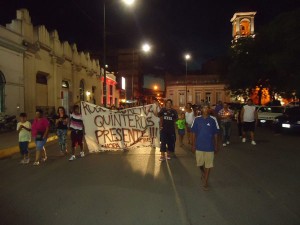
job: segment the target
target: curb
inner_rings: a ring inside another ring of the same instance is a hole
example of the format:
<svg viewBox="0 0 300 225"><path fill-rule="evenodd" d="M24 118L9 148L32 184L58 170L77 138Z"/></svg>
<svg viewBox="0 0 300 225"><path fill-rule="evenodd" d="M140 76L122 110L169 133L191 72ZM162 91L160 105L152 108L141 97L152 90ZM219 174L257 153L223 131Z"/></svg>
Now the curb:
<svg viewBox="0 0 300 225"><path fill-rule="evenodd" d="M20 152L19 147L17 144L16 146L14 146L6 148L0 150L0 159L7 158L15 154ZM57 140L57 136L55 135L48 137L47 142L47 143L49 142L53 142L51 141ZM34 142L35 141L31 141L29 144L28 149L34 149L36 146Z"/></svg>

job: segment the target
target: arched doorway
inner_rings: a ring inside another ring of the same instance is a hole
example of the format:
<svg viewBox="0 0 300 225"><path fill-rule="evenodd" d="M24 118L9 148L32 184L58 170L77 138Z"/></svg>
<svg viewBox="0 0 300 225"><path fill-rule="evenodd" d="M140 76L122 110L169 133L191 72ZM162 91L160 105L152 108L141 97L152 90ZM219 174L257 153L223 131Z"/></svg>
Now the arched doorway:
<svg viewBox="0 0 300 225"><path fill-rule="evenodd" d="M5 111L5 86L6 82L4 74L3 75L2 71L0 71L0 113L1 113Z"/></svg>

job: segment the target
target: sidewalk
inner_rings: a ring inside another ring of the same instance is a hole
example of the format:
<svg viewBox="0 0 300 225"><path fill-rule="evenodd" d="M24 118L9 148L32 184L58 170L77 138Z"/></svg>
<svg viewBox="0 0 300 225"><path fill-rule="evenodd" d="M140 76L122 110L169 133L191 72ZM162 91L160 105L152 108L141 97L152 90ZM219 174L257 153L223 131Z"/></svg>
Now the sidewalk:
<svg viewBox="0 0 300 225"><path fill-rule="evenodd" d="M14 154L19 152L18 139L18 133L15 131L10 131L12 132L0 133L0 159L9 157L13 155ZM53 141L57 139L57 137L55 133L50 133L48 137L47 142L49 142ZM33 149L35 148L35 144L32 140L29 144L29 149Z"/></svg>

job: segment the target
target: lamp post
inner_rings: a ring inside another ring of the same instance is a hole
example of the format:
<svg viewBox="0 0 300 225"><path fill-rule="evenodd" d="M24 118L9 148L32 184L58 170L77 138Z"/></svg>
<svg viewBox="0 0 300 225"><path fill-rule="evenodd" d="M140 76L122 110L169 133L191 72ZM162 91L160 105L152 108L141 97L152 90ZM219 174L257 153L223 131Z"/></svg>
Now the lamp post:
<svg viewBox="0 0 300 225"><path fill-rule="evenodd" d="M192 59L191 58L190 54L186 54L185 57L185 63L186 69L185 73L186 71L185 76L185 84L186 88L185 99L185 104L187 104L187 91L188 93L187 88L187 64L188 60Z"/></svg>
<svg viewBox="0 0 300 225"><path fill-rule="evenodd" d="M131 82L132 82L131 84L132 88L131 93L131 100L135 99L134 98L133 95L134 97L134 70L135 66L134 61L135 52L133 48L132 56L133 54L132 59L132 67ZM151 50L151 45L147 43L144 43L141 48L141 52L146 53L150 52Z"/></svg>
<svg viewBox="0 0 300 225"><path fill-rule="evenodd" d="M107 82L106 71L106 67L105 69L106 61L106 0L104 0L103 3L103 71L104 78L103 91L103 103L105 108L107 105L107 87L106 80ZM132 6L134 4L135 0L122 0L123 3L128 6Z"/></svg>

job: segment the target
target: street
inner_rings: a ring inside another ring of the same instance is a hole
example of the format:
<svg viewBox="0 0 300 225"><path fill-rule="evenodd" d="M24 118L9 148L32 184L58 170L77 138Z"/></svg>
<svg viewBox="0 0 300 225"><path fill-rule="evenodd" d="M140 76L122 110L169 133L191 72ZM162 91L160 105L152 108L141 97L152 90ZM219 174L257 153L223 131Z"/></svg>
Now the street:
<svg viewBox="0 0 300 225"><path fill-rule="evenodd" d="M237 135L236 127L233 123L232 141L229 146L221 148L215 159L215 165L210 177L210 191L203 191L201 187L200 172L196 166L194 156L190 151L190 147L186 144L182 149L178 145L176 150L177 158L164 162L159 161L160 154L159 149L153 150L147 148L132 150L128 152L106 152L94 154L89 154L84 158L78 158L73 162L69 162L67 157L58 156L58 146L56 141L46 144L49 157L48 161L37 167L19 164L19 155L0 160L0 199L1 203L0 212L0 225L24 224L37 225L70 224L107 225L111 224L132 225L180 225L196 225L200 224L215 225L295 225L300 224L300 166L299 135L274 135L268 128L258 128L256 137L257 145L253 147L249 141L243 144ZM33 161L33 152L30 157Z"/></svg>

